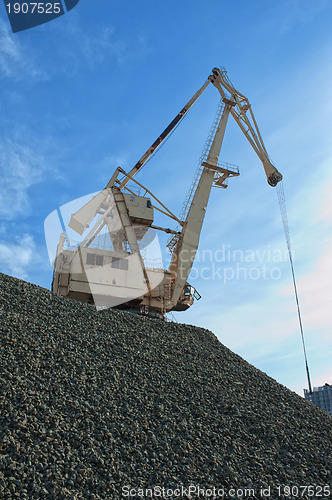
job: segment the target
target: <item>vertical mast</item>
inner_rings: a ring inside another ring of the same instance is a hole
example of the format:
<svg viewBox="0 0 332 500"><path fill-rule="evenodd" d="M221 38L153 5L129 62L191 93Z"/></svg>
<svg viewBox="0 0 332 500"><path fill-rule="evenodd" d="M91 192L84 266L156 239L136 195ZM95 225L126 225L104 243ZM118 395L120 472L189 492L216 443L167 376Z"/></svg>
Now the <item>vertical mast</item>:
<svg viewBox="0 0 332 500"><path fill-rule="evenodd" d="M177 304L181 293L189 275L196 253L198 246L200 234L216 170L218 169L218 162L227 122L229 114L233 104L231 101L226 102L219 120L217 124L213 140L205 162L202 163L203 170L200 178L178 242L174 250L169 268L174 280L174 286L171 300L173 304Z"/></svg>

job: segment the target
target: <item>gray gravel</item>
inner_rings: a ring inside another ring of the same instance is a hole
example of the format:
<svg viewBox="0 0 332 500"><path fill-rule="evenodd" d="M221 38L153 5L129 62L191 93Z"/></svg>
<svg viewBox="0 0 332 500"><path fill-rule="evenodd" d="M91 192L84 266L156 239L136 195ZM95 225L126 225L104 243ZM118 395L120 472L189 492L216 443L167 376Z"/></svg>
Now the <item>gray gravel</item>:
<svg viewBox="0 0 332 500"><path fill-rule="evenodd" d="M224 488L224 498L255 498L261 498L260 489L270 487L270 498L329 498L320 487L331 484L331 456L332 420L329 415L281 385L226 348L207 330L183 324L167 323L114 310L97 312L93 306L52 295L50 291L0 273L0 409L0 498L91 499L122 498L123 487L129 485L136 490L131 498L143 498L139 488L169 488L169 495L176 486L198 485L202 488ZM298 487L313 485L315 490L295 490L287 496L282 485ZM237 490L233 497L230 488ZM154 489L156 499L159 491Z"/></svg>

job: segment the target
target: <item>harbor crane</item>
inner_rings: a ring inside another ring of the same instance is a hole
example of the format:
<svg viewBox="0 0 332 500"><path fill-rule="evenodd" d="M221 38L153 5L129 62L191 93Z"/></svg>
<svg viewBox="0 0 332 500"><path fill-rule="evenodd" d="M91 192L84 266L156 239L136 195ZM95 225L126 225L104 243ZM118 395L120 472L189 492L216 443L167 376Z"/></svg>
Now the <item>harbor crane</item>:
<svg viewBox="0 0 332 500"><path fill-rule="evenodd" d="M193 264L212 187L227 188L228 179L239 175L238 169L219 160L220 152L229 115L233 117L262 163L269 185L274 187L282 180L282 176L271 162L259 131L249 100L232 85L224 68L214 68L206 81L165 129L128 173L118 166L104 189L98 193L87 203L71 216L69 227L84 238L77 246L69 245L66 233L61 234L55 258L52 288L53 292L79 301L95 303L100 308L115 307L162 317L169 311L186 311L200 295L187 281ZM193 185L185 202L181 216L177 217L145 187L134 178L137 174L175 128L204 91L211 84L216 88L221 98L216 117L206 146L206 150L198 169ZM150 230L163 231L171 235L167 245L171 256L168 269L150 266L144 257L143 247ZM160 212L178 224L176 229L167 228L154 225L154 209ZM108 243L107 248L97 244L106 233ZM135 185L145 192L143 196L135 191Z"/></svg>

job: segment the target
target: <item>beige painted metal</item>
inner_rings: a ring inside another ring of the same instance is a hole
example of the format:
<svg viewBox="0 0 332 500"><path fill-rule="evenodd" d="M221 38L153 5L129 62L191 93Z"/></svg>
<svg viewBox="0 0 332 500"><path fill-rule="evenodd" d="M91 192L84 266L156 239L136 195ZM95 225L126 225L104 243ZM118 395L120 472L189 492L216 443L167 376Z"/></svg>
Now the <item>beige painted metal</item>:
<svg viewBox="0 0 332 500"><path fill-rule="evenodd" d="M149 297L152 291L150 284L149 277L146 270L143 259L141 255L137 239L135 232L134 227L130 219L129 211L126 202L125 195L120 191L113 191L114 199L116 203L118 211L126 237L132 254L136 254L138 256L145 279L148 290Z"/></svg>
<svg viewBox="0 0 332 500"><path fill-rule="evenodd" d="M86 204L82 207L74 214L72 214L71 219L68 226L81 235L89 225L95 217L106 199L108 194L107 190L103 190L96 195Z"/></svg>
<svg viewBox="0 0 332 500"><path fill-rule="evenodd" d="M231 114L258 156L262 163L267 177L268 183L274 187L282 180L282 176L275 167L270 160L263 141L248 99L242 94L236 90L229 80L227 74L226 70L221 70L218 68L214 68L212 73L215 77L212 81L213 85L217 88L221 96L224 101L228 99L225 90L226 90L230 93L231 97L235 102L235 106L231 110ZM249 111L250 118L246 113Z"/></svg>
<svg viewBox="0 0 332 500"><path fill-rule="evenodd" d="M198 247L201 230L206 211L209 198L215 175L215 169L217 166L225 131L228 118L231 108L231 104L225 104L207 159L204 163L203 171L200 179L178 243L173 253L169 269L174 280L174 284L171 301L175 307L190 273L196 253Z"/></svg>
<svg viewBox="0 0 332 500"><path fill-rule="evenodd" d="M238 176L239 172L219 163L219 158L229 114L233 117L261 161L270 185L274 186L283 178L269 158L248 99L233 87L224 69L214 68L208 79L135 165L128 174L118 167L105 188L72 216L69 226L81 236L99 213L99 219L84 238L82 242L76 250L64 250L65 236L61 236L57 251L52 288L54 292L80 300L89 300L94 289L97 295L105 298L105 304L108 295L122 299L128 299L128 306L131 302L131 296L135 298L135 303L163 313L173 310L186 310L194 301L194 290L187 281L197 250L203 223L212 186L227 188L227 178ZM207 156L201 164L201 173L193 196L189 199L188 208L182 221L178 218L145 187L133 178L179 122L207 87L211 82L219 91L223 104L223 110L214 129L212 141ZM145 265L138 242L150 227L173 234L174 243L170 265L168 270L150 268ZM106 225L113 245L112 251L94 249L93 253L105 264L99 267L87 262L93 262L92 251L89 247ZM128 284L128 275L112 270L113 282L108 281L105 273L113 264L113 258L118 259L122 256L128 258L128 266L132 266L136 274L132 282ZM178 231L154 225L154 209L166 215L181 226ZM144 196L138 196L126 186L130 180L145 190ZM125 291L128 286L133 288L133 296ZM111 215L114 208L118 215L116 221ZM147 194L155 201L153 206ZM117 179L121 173L122 179Z"/></svg>

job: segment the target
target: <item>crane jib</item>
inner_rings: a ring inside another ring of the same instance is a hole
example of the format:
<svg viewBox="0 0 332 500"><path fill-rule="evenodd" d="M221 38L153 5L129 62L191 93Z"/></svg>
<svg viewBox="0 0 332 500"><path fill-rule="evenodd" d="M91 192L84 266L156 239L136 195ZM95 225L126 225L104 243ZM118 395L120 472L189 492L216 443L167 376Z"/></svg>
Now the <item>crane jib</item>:
<svg viewBox="0 0 332 500"><path fill-rule="evenodd" d="M151 146L145 154L136 164L133 168L137 171L143 166L146 161L154 152L162 142L169 134L181 120L186 113L190 108L184 107L172 121L160 135Z"/></svg>

